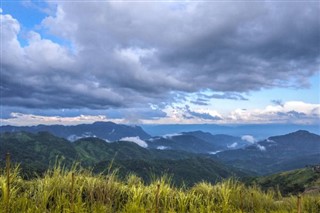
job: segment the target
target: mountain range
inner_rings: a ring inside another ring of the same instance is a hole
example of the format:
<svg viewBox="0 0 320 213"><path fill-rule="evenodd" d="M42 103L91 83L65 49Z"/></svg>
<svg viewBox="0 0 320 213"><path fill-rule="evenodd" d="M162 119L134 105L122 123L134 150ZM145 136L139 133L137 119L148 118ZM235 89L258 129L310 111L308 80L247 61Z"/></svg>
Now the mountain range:
<svg viewBox="0 0 320 213"><path fill-rule="evenodd" d="M229 150L215 154L222 162L239 168L248 169L262 175L293 169L301 168L309 164L316 164L320 163L320 136L306 131L302 130L279 136L270 137L266 139L244 148L233 150Z"/></svg>
<svg viewBox="0 0 320 213"><path fill-rule="evenodd" d="M228 135L223 135L221 134L217 135L213 135L209 133L200 131L194 131L192 132L184 132L176 134L166 135L159 137L153 137L147 140L148 147L152 149L173 150L178 150L195 153L199 153L214 154L220 152L224 150L240 148L248 145L248 142L244 141L240 137L236 137Z"/></svg>
<svg viewBox="0 0 320 213"><path fill-rule="evenodd" d="M24 126L20 127L7 125L8 126L0 126L0 132L18 132L22 131L34 133L47 131L58 137L61 137L71 141L74 141L81 138L88 137L97 137L109 141L116 141L122 138L127 137L138 137L142 139L147 139L151 136L145 132L141 127L137 126L133 126L118 124L111 122L95 122L92 124L83 124L71 126L57 125L46 125L28 126Z"/></svg>
<svg viewBox="0 0 320 213"><path fill-rule="evenodd" d="M302 129L320 135L320 127L319 123L312 125L303 124L305 125L295 124L250 124L228 125L206 124L170 124L158 125L144 124L140 126L149 134L154 136L179 133L180 132L191 132L201 130L201 131L210 133L214 135L219 134L231 135L235 136L250 135L254 136L258 140L262 140L269 137L276 135L281 135L286 134L290 132L294 132Z"/></svg>
<svg viewBox="0 0 320 213"><path fill-rule="evenodd" d="M67 166L71 166L73 162L78 162L84 167L91 168L96 172L104 172L111 165L122 175L133 172L147 180L150 179L151 174L158 175L165 173L173 174L174 183L182 183L191 184L197 181L206 180L214 182L219 179L235 175L241 177L249 175L265 175L295 169L302 168L306 165L320 164L320 135L301 130L282 135L269 137L258 142L240 137L222 134L213 135L207 132L197 131L183 132L152 137L140 127L121 125L109 122L95 122L97 123L72 126L63 126L59 125L47 126L42 125L30 127L24 127L4 126L0 127L0 165L4 166L5 153L10 152L13 162L20 163L24 174L28 176L42 173L59 159L63 159L63 163Z"/></svg>
<svg viewBox="0 0 320 213"><path fill-rule="evenodd" d="M113 123L114 122L96 122L92 124L83 124L71 126L55 125L48 125L26 126L19 127L13 126L0 126L0 133L7 132L19 132L23 131L32 133L45 132L49 132L54 135L73 142L82 138L94 137L102 139L108 142L123 140L136 140L134 141L143 140L149 148L160 149L167 149L178 150L197 153L206 153L215 152L223 150L244 147L242 146L249 145L239 137L221 134L213 135L207 132L198 131L184 132L161 136L152 137L139 126L131 126Z"/></svg>
<svg viewBox="0 0 320 213"><path fill-rule="evenodd" d="M0 154L1 158L0 165L1 167L5 166L5 157L6 153L10 153L12 162L19 163L25 178L30 178L35 174L40 175L59 160L63 159L63 164L69 167L76 161L84 168L92 168L96 173L105 172L112 165L112 169L119 170L119 174L123 177L130 173L135 173L146 180L151 180L152 174L160 176L164 174L173 175L173 182L177 184L192 184L204 180L212 182L228 177L237 176L241 177L246 175L246 173L231 166L227 166L212 158L205 155L201 155L175 150L161 150L144 148L132 142L120 141L109 143L104 140L97 138L83 138L73 142L67 141L66 139L57 137L47 132L32 133L26 132L8 132L0 134Z"/></svg>

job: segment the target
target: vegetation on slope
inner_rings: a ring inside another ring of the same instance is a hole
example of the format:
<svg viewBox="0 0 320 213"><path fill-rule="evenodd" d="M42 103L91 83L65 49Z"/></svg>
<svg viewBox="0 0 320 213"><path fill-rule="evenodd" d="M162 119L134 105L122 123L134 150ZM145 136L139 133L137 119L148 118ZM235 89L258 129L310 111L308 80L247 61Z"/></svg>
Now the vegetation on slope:
<svg viewBox="0 0 320 213"><path fill-rule="evenodd" d="M232 150L221 152L216 155L222 162L239 168L251 170L261 175L266 175L278 172L289 170L302 168L306 165L320 163L320 136L306 131L302 130L280 136L271 137L265 140L242 149Z"/></svg>
<svg viewBox="0 0 320 213"><path fill-rule="evenodd" d="M196 183L202 181L206 181L214 183L223 179L233 177L243 177L247 176L247 174L231 167L228 167L220 163L209 158L197 157L192 158L182 159L177 160L165 159L161 159L149 161L137 159L125 160L120 160L112 162L110 161L101 162L94 167L94 172L99 172L108 171L109 165L112 163L113 168L118 171L119 177L123 178L127 176L132 173L142 178L145 182L149 183L156 177L160 177L164 175L168 175L172 178L172 183L179 186L183 185L187 186L191 186Z"/></svg>
<svg viewBox="0 0 320 213"><path fill-rule="evenodd" d="M21 164L22 173L24 178L31 178L37 175L42 175L56 160L57 156L64 158L64 162L69 169L73 161L78 163L85 168L94 168L94 173L99 173L104 171L108 168L111 161L113 161L113 168L118 169L120 177L124 177L131 173L134 173L142 177L144 181L150 181L152 175L159 176L165 173L171 174L174 184L183 184L191 185L198 181L205 180L213 183L223 178L235 176L241 177L246 174L230 166L226 166L213 159L207 157L207 156L172 150L163 150L145 149L132 142L125 142L125 141L109 143L103 140L96 138L86 138L80 139L72 143L64 139L56 137L49 133L41 132L36 134L23 132L18 133L7 133L1 134L0 149L0 165L4 166L4 157L8 151L12 155L12 162Z"/></svg>
<svg viewBox="0 0 320 213"><path fill-rule="evenodd" d="M110 173L106 175L94 175L88 171L78 170L74 168L69 171L64 169L57 165L55 169L47 171L43 177L36 178L28 181L21 179L16 169L11 171L10 176L10 184L7 184L8 180L7 175L3 170L0 174L0 212L53 212L123 212L137 213L158 212L189 212L193 213L210 212L229 213L252 212L262 213L269 212L289 213L297 211L297 197L282 197L278 191L271 190L264 192L255 186L247 187L243 184L233 179L228 179L214 185L204 182L199 183L190 188L179 188L172 186L169 179L164 177L155 180L149 184L144 184L140 178L134 175L127 176L126 181L120 181L114 173ZM320 195L307 195L300 198L301 208L301 212L310 213L316 213L320 211Z"/></svg>
<svg viewBox="0 0 320 213"><path fill-rule="evenodd" d="M68 165L72 164L76 158L77 153L72 144L68 141L62 138L56 137L49 133L45 132L40 132L36 134L24 132L10 133L9 132L0 134L0 166L4 164L4 157L9 151L13 162L21 163L21 166L23 170L23 174L26 176L34 175L32 174L36 173L40 174L47 170L51 163L52 167L58 155L64 158L64 163Z"/></svg>
<svg viewBox="0 0 320 213"><path fill-rule="evenodd" d="M284 172L268 176L255 178L253 181L264 189L273 188L277 188L284 194L291 194L308 193L312 191L316 191L320 192L320 173L316 171L311 167L307 168L290 171Z"/></svg>

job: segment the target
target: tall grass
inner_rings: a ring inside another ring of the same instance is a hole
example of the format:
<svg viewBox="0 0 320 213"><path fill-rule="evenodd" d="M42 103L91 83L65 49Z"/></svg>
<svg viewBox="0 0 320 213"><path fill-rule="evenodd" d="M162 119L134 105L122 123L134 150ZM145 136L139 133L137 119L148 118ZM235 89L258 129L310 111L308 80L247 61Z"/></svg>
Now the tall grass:
<svg viewBox="0 0 320 213"><path fill-rule="evenodd" d="M7 178L8 171L5 169L0 169L0 212L9 212L7 213L24 212L40 213L47 212L62 212L66 213L73 212L96 212L165 213L181 212L204 213L212 212L227 213L240 213L245 212L264 213L268 212L273 213L277 212L286 213L298 212L297 205L297 197L282 197L279 191L270 190L265 192L256 186L247 186L235 179L228 179L214 185L206 182L201 182L190 188L184 187L177 188L171 184L170 179L166 176L154 180L149 184L145 184L142 179L133 174L128 176L125 180L118 180L116 173L112 172L106 175L94 175L91 171L83 170L76 165L69 170L58 164L52 169L47 171L43 177L39 177L31 180L23 180L19 175L18 167L11 168L9 173L10 177L10 184L8 189ZM316 213L320 212L320 195L305 195L301 197L301 212L308 213Z"/></svg>

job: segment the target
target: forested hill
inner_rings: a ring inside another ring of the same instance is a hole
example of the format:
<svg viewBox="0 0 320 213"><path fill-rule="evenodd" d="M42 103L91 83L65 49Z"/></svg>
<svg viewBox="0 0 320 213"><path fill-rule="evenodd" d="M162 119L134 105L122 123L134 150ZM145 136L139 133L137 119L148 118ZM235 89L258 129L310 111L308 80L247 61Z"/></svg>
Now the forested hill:
<svg viewBox="0 0 320 213"><path fill-rule="evenodd" d="M160 176L164 174L172 175L174 183L181 184L183 182L190 185L203 180L214 182L221 179L233 176L243 177L246 173L230 166L223 165L223 164L206 155L199 155L182 151L149 149L143 148L132 142L121 141L109 143L104 140L96 138L86 138L80 139L72 143L62 138L57 137L47 132L32 133L24 132L9 132L0 134L0 144L1 166L5 165L5 156L8 151L10 153L12 161L20 164L25 177L32 177L35 173L41 174L56 162L57 158L63 159L63 164L69 167L75 162L79 162L82 167L89 168L93 168L95 172L104 172L112 163L112 169L119 169L119 174L123 177L130 173L135 173L149 181L152 175Z"/></svg>
<svg viewBox="0 0 320 213"><path fill-rule="evenodd" d="M216 154L216 156L224 162L239 168L248 169L252 170L262 175L306 167L304 165L315 164L320 164L320 136L303 130L300 130L295 132L283 135L271 137L262 141L255 143L250 146L243 148L244 149L230 150Z"/></svg>

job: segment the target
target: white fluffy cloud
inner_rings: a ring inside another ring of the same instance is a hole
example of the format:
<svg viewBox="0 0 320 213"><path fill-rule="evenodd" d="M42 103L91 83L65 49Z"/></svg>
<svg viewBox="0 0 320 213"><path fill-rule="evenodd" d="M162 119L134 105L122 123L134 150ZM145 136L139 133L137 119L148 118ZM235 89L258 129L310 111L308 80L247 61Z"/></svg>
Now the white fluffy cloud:
<svg viewBox="0 0 320 213"><path fill-rule="evenodd" d="M147 148L148 146L148 144L144 141L139 138L139 136L135 136L137 137L125 137L120 139L119 141L124 141L136 143L138 145L144 148Z"/></svg>
<svg viewBox="0 0 320 213"><path fill-rule="evenodd" d="M49 116L43 116L31 114L13 113L11 113L11 117L6 119L0 119L1 125L28 126L36 125L41 124L51 125L56 124L69 125L73 125L87 123L92 123L96 121L108 121L111 119L108 119L104 116L100 115L96 116L88 115L83 115L71 117Z"/></svg>
<svg viewBox="0 0 320 213"><path fill-rule="evenodd" d="M238 144L239 143L236 142L232 143L232 144L227 146L229 149L236 148Z"/></svg>
<svg viewBox="0 0 320 213"><path fill-rule="evenodd" d="M170 106L163 110L164 112L156 110L145 109L145 111L140 111L136 109L115 110L107 111L111 116L106 116L103 111L96 112L95 115L89 115L90 110L86 111L85 115L62 116L48 115L37 115L33 113L23 113L13 112L6 118L0 119L2 125L25 125L48 124L59 124L63 123L68 124L91 123L95 121L106 121L106 120L118 123L133 123L156 124L199 124L204 122L221 124L234 123L252 123L256 124L277 123L313 124L319 124L320 116L320 105L294 101L296 102L286 102L281 105L271 105L261 109L245 110L237 109L225 115L221 114L214 110L196 111L199 113L210 113L211 116L217 116L221 117L221 120L204 120L201 118L195 116L191 117L186 116L186 112L184 107L174 107ZM251 135L243 136L243 140L249 141L254 141ZM130 112L135 115L127 115L126 112ZM53 114L57 114L59 112L54 111ZM168 135L165 137L175 136L175 135Z"/></svg>
<svg viewBox="0 0 320 213"><path fill-rule="evenodd" d="M255 138L253 136L249 135L243 135L241 138L242 140L248 142L252 144L256 142Z"/></svg>
<svg viewBox="0 0 320 213"><path fill-rule="evenodd" d="M157 149L160 150L165 150L170 148L171 147L163 146L157 146Z"/></svg>
<svg viewBox="0 0 320 213"><path fill-rule="evenodd" d="M45 69L49 68L58 71L58 70L63 71L71 71L72 63L74 63L72 56L68 49L48 39L43 39L39 33L32 31L30 31L28 35L28 46L23 47L26 60L28 60L28 68L30 72L35 74L39 74L39 72L45 72Z"/></svg>
<svg viewBox="0 0 320 213"><path fill-rule="evenodd" d="M257 148L261 151L266 151L266 147L261 145L257 144Z"/></svg>
<svg viewBox="0 0 320 213"><path fill-rule="evenodd" d="M166 134L162 136L163 138L170 139L173 137L184 135L181 133L174 133L172 134Z"/></svg>
<svg viewBox="0 0 320 213"><path fill-rule="evenodd" d="M271 105L267 106L263 109L245 110L241 109L237 109L230 113L229 118L231 122L258 123L286 123L309 124L313 124L318 122L320 118L320 104L314 104L306 103L299 101L290 101L284 103L281 105Z"/></svg>

